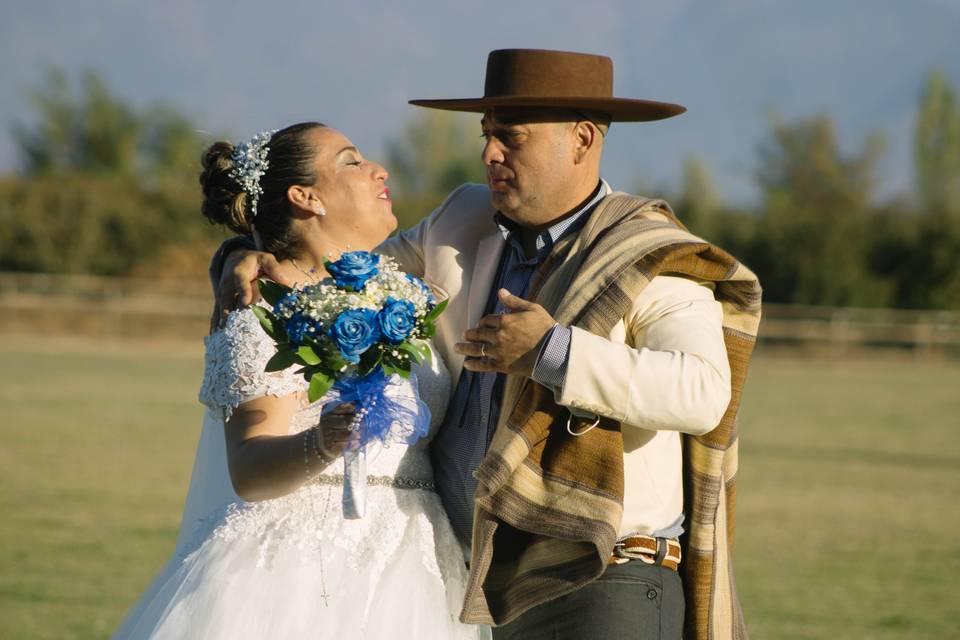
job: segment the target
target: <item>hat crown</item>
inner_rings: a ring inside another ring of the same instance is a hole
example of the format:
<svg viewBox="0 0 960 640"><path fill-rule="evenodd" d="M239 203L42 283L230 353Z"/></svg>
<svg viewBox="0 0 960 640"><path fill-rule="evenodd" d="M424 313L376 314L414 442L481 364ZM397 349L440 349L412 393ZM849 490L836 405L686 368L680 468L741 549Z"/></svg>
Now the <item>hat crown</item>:
<svg viewBox="0 0 960 640"><path fill-rule="evenodd" d="M411 100L411 104L431 108L480 113L496 107L558 108L603 114L615 122L635 122L657 120L674 116L684 112L686 108L677 104L646 100L613 97L613 61L605 56L572 52L534 49L503 49L490 52L487 62L484 97L455 99Z"/></svg>
<svg viewBox="0 0 960 640"><path fill-rule="evenodd" d="M484 94L485 98L517 96L609 98L613 96L613 64L610 58L603 56L571 52L528 49L505 49L492 51L488 56Z"/></svg>

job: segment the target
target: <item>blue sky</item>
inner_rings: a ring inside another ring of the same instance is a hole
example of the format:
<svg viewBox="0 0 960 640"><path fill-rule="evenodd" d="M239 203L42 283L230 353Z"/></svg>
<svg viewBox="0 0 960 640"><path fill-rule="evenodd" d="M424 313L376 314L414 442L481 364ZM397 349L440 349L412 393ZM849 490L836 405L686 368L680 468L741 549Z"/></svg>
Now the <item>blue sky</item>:
<svg viewBox="0 0 960 640"><path fill-rule="evenodd" d="M833 114L847 148L856 148L871 131L885 132L888 142L879 188L884 193L904 192L911 185L911 129L924 79L934 69L943 69L960 88L960 0L713 0L492 1L482 3L358 0L352 2L282 1L242 4L223 0L111 1L6 2L0 36L0 172L15 170L18 156L9 131L14 122L30 122L24 93L39 81L45 64L58 65L71 72L98 69L117 93L139 105L161 100L180 106L203 130L242 136L303 119L320 119L344 130L370 157L382 157L385 144L417 110L405 101L415 97L473 97L481 94L486 53L500 47L555 48L609 54L614 60L617 95L681 102L690 108L686 115L659 123L615 125L607 145L603 174L619 188L630 189L640 180L653 188L677 183L684 157L695 153L707 161L723 194L735 202L749 201L756 195L751 176L772 112L790 118L825 112Z"/></svg>

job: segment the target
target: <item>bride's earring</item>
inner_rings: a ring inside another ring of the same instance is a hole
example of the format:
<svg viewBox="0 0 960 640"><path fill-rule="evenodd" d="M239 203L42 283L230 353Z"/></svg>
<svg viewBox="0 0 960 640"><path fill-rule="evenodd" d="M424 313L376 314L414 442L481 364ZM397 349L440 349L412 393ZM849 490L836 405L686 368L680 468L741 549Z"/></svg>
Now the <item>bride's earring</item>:
<svg viewBox="0 0 960 640"><path fill-rule="evenodd" d="M314 206L314 211L316 214L321 216L326 215L326 211L322 204L318 201Z"/></svg>

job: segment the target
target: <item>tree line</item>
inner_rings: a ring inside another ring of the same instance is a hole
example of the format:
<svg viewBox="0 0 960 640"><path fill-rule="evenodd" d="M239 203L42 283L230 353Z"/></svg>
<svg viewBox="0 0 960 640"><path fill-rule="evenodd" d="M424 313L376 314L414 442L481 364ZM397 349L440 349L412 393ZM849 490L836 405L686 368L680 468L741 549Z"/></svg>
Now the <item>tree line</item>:
<svg viewBox="0 0 960 640"><path fill-rule="evenodd" d="M852 152L841 149L835 125L826 113L793 120L773 120L757 155L754 176L761 195L755 206L735 206L723 201L705 162L695 157L687 159L679 188L644 194L666 197L691 231L727 249L758 273L769 302L846 306L960 309L960 103L944 74L933 73L918 102L914 132L912 192L883 198L877 196L878 164L883 152L883 136L873 135ZM225 234L200 216L199 154L215 137L195 129L189 118L172 105L154 104L138 108L118 97L96 73L86 73L75 82L54 68L29 96L33 122L13 127L21 158L19 172L0 177L0 270L196 278L203 274L210 254ZM386 161L401 227L412 225L460 183L484 180L473 124L451 113L426 111L407 123L388 144Z"/></svg>

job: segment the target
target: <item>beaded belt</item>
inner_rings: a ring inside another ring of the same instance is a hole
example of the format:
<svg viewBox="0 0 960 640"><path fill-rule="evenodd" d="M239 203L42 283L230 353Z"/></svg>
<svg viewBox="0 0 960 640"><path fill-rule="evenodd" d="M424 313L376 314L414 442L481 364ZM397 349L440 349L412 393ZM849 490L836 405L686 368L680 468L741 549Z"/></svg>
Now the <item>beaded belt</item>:
<svg viewBox="0 0 960 640"><path fill-rule="evenodd" d="M679 542L675 539L658 538L644 535L633 535L617 541L615 545L608 564L621 564L634 560L639 560L645 563L662 566L677 571L681 558L681 550Z"/></svg>
<svg viewBox="0 0 960 640"><path fill-rule="evenodd" d="M403 477L385 476L367 476L367 486L385 486L400 489L416 489L432 491L436 491L436 487L434 481L430 480L421 480ZM329 486L342 486L344 477L341 473L334 475L320 475L317 479L318 484Z"/></svg>

